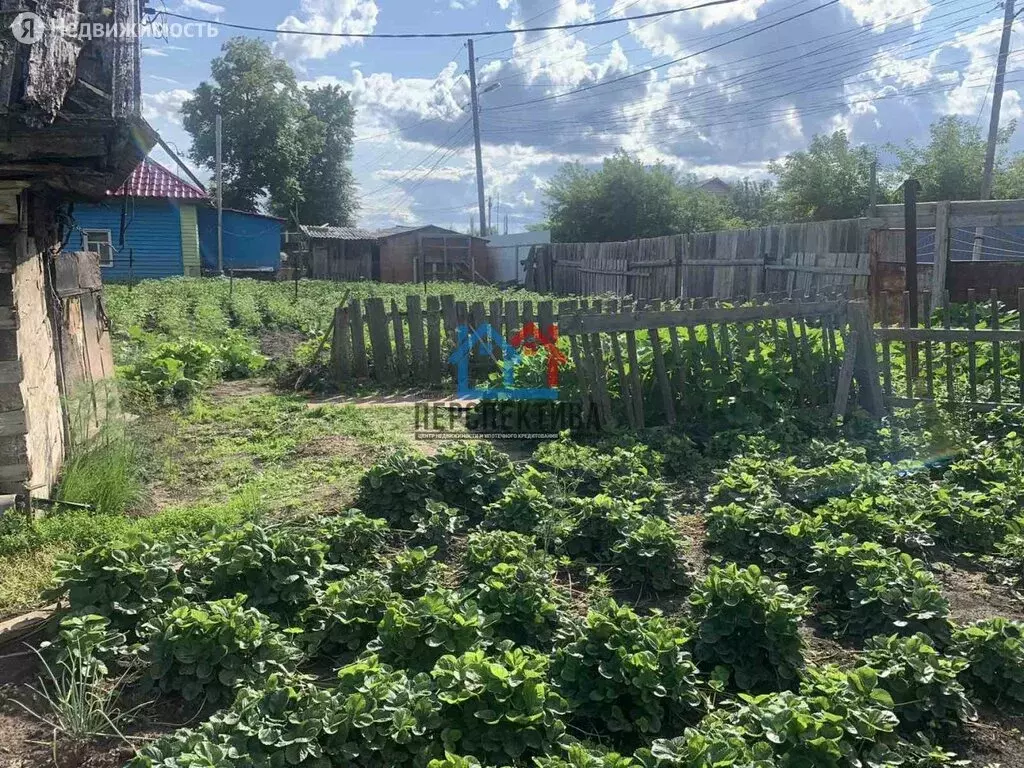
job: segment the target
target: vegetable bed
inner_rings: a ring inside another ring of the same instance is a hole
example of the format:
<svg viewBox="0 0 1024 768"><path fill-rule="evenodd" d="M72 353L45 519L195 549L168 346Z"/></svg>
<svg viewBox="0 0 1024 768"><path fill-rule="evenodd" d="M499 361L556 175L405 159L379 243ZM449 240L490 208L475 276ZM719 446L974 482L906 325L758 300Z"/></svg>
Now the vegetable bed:
<svg viewBox="0 0 1024 768"><path fill-rule="evenodd" d="M1024 416L1015 413L956 419L917 409L878 428L859 423L812 438L776 428L755 436L724 432L698 446L679 434L655 433L583 446L563 437L517 463L488 444L451 444L429 458L401 450L374 465L361 480L355 511L273 527L250 524L168 542L142 538L104 545L60 566L52 596L66 607L60 636L39 652L57 676L84 675L100 690L118 680L122 714L132 701L157 700L148 711L200 711L189 726L139 747L130 768L282 766L621 768L828 766L1024 765L1019 729L1024 708L1024 515ZM997 596L990 612L975 598L982 587Z"/></svg>

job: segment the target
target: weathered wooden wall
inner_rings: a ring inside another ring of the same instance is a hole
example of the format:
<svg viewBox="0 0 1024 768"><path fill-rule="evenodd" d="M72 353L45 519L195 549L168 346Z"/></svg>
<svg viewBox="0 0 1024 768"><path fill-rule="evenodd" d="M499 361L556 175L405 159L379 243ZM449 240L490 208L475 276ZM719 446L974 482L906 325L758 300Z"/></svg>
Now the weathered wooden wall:
<svg viewBox="0 0 1024 768"><path fill-rule="evenodd" d="M841 289L852 295L865 295L868 288L867 232L863 220L846 220L683 235L616 243L558 244L534 247L527 269L527 288L562 295L594 296L599 295L631 296L642 299L704 298L743 299L762 294L785 294L794 296Z"/></svg>

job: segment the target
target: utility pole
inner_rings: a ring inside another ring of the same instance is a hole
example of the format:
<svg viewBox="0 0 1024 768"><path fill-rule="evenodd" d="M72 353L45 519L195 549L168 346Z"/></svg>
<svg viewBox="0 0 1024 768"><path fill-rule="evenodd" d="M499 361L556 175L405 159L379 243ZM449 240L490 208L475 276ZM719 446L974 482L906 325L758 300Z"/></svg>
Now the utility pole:
<svg viewBox="0 0 1024 768"><path fill-rule="evenodd" d="M474 41L470 38L467 42L469 65L469 71L471 94L472 117L474 133L479 214L480 218L480 237L487 237L487 216L484 183L479 115L480 114L477 84Z"/></svg>
<svg viewBox="0 0 1024 768"><path fill-rule="evenodd" d="M216 171L218 222L218 270L220 274L224 273L223 223L223 123L222 116L218 113L216 117L215 127L216 137Z"/></svg>
<svg viewBox="0 0 1024 768"><path fill-rule="evenodd" d="M997 64L987 146L980 197L981 201L990 199L993 179L995 154L1000 124L1001 103L1003 95L1007 61L1009 53L1010 41L1015 15L1014 0L1004 0L1004 17L1002 34ZM984 228L980 227L976 229L972 260L981 261L984 242Z"/></svg>

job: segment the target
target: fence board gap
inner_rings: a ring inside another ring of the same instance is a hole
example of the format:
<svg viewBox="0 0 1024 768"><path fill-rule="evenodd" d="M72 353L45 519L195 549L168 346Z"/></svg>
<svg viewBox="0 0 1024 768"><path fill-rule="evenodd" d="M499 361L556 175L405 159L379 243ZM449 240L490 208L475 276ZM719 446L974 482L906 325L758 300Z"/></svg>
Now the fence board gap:
<svg viewBox="0 0 1024 768"><path fill-rule="evenodd" d="M427 343L427 355L428 377L430 384L435 387L440 386L442 377L441 342L441 303L438 297L430 295L427 299L427 315L426 319Z"/></svg>
<svg viewBox="0 0 1024 768"><path fill-rule="evenodd" d="M891 400L893 396L893 385L891 351L891 344L887 337L882 342L883 366L883 384L886 397ZM881 325L886 328L890 327L889 316L889 292L883 292L880 305L881 311Z"/></svg>
<svg viewBox="0 0 1024 768"><path fill-rule="evenodd" d="M351 303L351 315L353 355L353 370L357 378L368 378L368 364L366 350L366 341L362 305L359 299L353 299Z"/></svg>
<svg viewBox="0 0 1024 768"><path fill-rule="evenodd" d="M645 423L644 402L637 349L636 336L635 331L626 331L626 338L627 352L629 363L629 376L632 389L633 403L636 416L637 428L644 429Z"/></svg>
<svg viewBox="0 0 1024 768"><path fill-rule="evenodd" d="M972 339L968 341L968 364L969 398L971 402L977 402L977 353L975 341ZM970 326L971 330L976 330L978 322L976 295L975 289L968 289L968 297Z"/></svg>
<svg viewBox="0 0 1024 768"><path fill-rule="evenodd" d="M935 398L934 375L934 356L933 343L930 339L925 342L926 395L927 399L933 401ZM924 305L924 322L926 331L932 329L932 313L931 308L933 304L931 292L927 291L922 294Z"/></svg>
<svg viewBox="0 0 1024 768"><path fill-rule="evenodd" d="M993 402L1002 402L1002 375L1001 346L997 335L993 340L992 366L994 379L993 384ZM1000 330L999 297L997 288L992 288L990 293L991 311L991 327L994 332Z"/></svg>
<svg viewBox="0 0 1024 768"><path fill-rule="evenodd" d="M916 381L916 349L913 343L908 341L904 341L906 390L906 398L913 401ZM903 292L903 325L904 329L910 329L911 295L909 291Z"/></svg>
<svg viewBox="0 0 1024 768"><path fill-rule="evenodd" d="M394 357L397 375L402 379L407 379L409 375L409 368L406 355L404 324L403 318L399 310L397 301L393 299L391 302L391 312L394 331L395 342Z"/></svg>
<svg viewBox="0 0 1024 768"><path fill-rule="evenodd" d="M952 341L948 339L945 343L946 371L946 390L948 403L952 404L955 400L955 361L953 356ZM951 329L951 305L949 291L946 291L943 308L943 323L946 330ZM1024 379L1022 379L1022 386L1024 386Z"/></svg>

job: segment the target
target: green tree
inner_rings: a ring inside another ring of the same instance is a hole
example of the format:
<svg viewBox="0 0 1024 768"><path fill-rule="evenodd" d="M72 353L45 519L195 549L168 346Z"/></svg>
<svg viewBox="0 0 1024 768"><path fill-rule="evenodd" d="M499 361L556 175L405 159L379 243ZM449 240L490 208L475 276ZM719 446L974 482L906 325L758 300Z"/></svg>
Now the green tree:
<svg viewBox="0 0 1024 768"><path fill-rule="evenodd" d="M745 178L732 186L729 201L734 216L751 226L766 226L776 222L778 215L778 196L773 182L769 180L755 181Z"/></svg>
<svg viewBox="0 0 1024 768"><path fill-rule="evenodd" d="M226 206L251 211L260 210L269 199L274 210L289 210L302 199L301 174L313 155L322 149L322 126L309 114L291 67L284 61L274 57L268 44L261 40L234 38L223 46L223 55L211 63L211 80L202 82L182 108L183 125L194 140L190 155L194 161L213 170L216 156L215 122L218 112L223 120L224 201Z"/></svg>
<svg viewBox="0 0 1024 768"><path fill-rule="evenodd" d="M832 135L815 135L808 150L792 153L781 162L770 163L769 170L778 179L779 211L783 221L825 220L855 218L863 215L869 203L870 187L870 167L876 156L874 150L866 146L852 147L845 131L836 131Z"/></svg>
<svg viewBox="0 0 1024 768"><path fill-rule="evenodd" d="M695 190L664 164L649 166L622 151L605 160L601 169L591 170L578 163L566 165L549 183L545 191L547 212L555 242L599 242L620 241L718 229L728 223L729 215L725 202L709 194Z"/></svg>
<svg viewBox="0 0 1024 768"><path fill-rule="evenodd" d="M305 91L310 119L306 124L315 134L309 139L319 150L311 154L298 179L301 198L298 207L300 221L316 224L329 224L337 226L353 226L357 207L354 180L350 166L353 153L354 121L355 112L348 94L337 84ZM287 216L292 211L280 211L280 215Z"/></svg>

